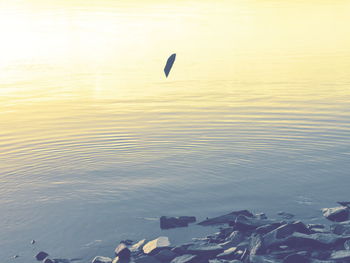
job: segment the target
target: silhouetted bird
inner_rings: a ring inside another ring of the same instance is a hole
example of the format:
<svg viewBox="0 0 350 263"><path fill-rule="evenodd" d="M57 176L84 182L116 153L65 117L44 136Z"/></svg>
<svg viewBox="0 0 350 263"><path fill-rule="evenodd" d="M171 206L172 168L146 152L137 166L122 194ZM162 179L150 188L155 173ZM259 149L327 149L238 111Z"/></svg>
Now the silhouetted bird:
<svg viewBox="0 0 350 263"><path fill-rule="evenodd" d="M169 57L167 61L164 69L164 74L165 72L166 77L168 77L170 71L174 63L176 56L175 52L174 54L173 54Z"/></svg>

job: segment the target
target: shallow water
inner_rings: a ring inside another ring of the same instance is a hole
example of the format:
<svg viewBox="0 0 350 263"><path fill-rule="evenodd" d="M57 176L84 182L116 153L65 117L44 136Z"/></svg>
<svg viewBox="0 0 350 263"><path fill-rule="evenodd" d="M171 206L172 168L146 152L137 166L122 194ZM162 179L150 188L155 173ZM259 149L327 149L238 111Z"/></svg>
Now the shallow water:
<svg viewBox="0 0 350 263"><path fill-rule="evenodd" d="M36 250L45 250L57 257L82 257L85 261L97 254L112 256L113 248L120 240L150 238L160 235L169 235L172 241L177 242L213 230L200 227L193 227L177 230L159 231L159 215L193 215L202 218L245 208L258 212L264 211L273 217L281 209L311 220L319 216L321 206L333 206L336 200L348 200L350 161L350 31L348 14L350 10L348 1L256 1L124 1L93 0L77 1L29 1L0 1L0 183L0 255L2 262L30 262ZM167 57L175 51L177 58L169 78L165 79L162 70ZM35 246L29 245L32 238L37 241ZM18 259L10 259L15 254L21 255Z"/></svg>

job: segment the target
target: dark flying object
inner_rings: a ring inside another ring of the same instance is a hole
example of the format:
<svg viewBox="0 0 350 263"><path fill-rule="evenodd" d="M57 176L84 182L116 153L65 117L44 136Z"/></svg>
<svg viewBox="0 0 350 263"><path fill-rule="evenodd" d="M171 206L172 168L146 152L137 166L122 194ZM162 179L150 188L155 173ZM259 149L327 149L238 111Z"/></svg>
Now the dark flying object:
<svg viewBox="0 0 350 263"><path fill-rule="evenodd" d="M174 54L171 55L168 59L164 69L164 74L165 72L166 77L168 77L170 71L174 63L176 56L175 52Z"/></svg>

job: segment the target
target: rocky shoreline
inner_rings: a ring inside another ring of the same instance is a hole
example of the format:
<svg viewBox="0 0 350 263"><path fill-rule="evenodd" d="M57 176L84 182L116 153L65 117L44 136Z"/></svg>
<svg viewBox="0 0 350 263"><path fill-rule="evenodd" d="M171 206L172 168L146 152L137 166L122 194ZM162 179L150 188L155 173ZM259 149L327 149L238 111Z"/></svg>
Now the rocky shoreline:
<svg viewBox="0 0 350 263"><path fill-rule="evenodd" d="M128 240L121 241L115 250L115 258L96 256L91 263L341 263L350 262L350 202L338 202L341 206L322 209L323 216L330 220L330 225L318 224L306 224L299 220L295 220L292 214L284 212L278 213L282 219L268 219L264 213L254 214L246 210L235 211L228 214L205 220L197 224L204 226L220 226L219 231L211 235L201 238L193 238L192 242L172 247L168 237L162 236L152 240L142 240L135 242ZM162 216L160 220L160 228L165 229L188 226L188 224L196 222L196 218L191 216L171 217ZM71 261L64 259L53 259L45 252L41 251L36 255L36 259L45 263L70 263Z"/></svg>

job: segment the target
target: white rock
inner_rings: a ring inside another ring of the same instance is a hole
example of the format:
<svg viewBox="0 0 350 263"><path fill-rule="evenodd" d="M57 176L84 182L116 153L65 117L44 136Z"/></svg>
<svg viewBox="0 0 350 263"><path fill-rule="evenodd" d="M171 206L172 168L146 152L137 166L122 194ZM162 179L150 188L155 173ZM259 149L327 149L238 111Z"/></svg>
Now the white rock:
<svg viewBox="0 0 350 263"><path fill-rule="evenodd" d="M170 243L168 237L161 236L156 239L153 240L149 242L143 247L143 251L145 254L149 254L156 249L159 248L169 247L170 245Z"/></svg>

